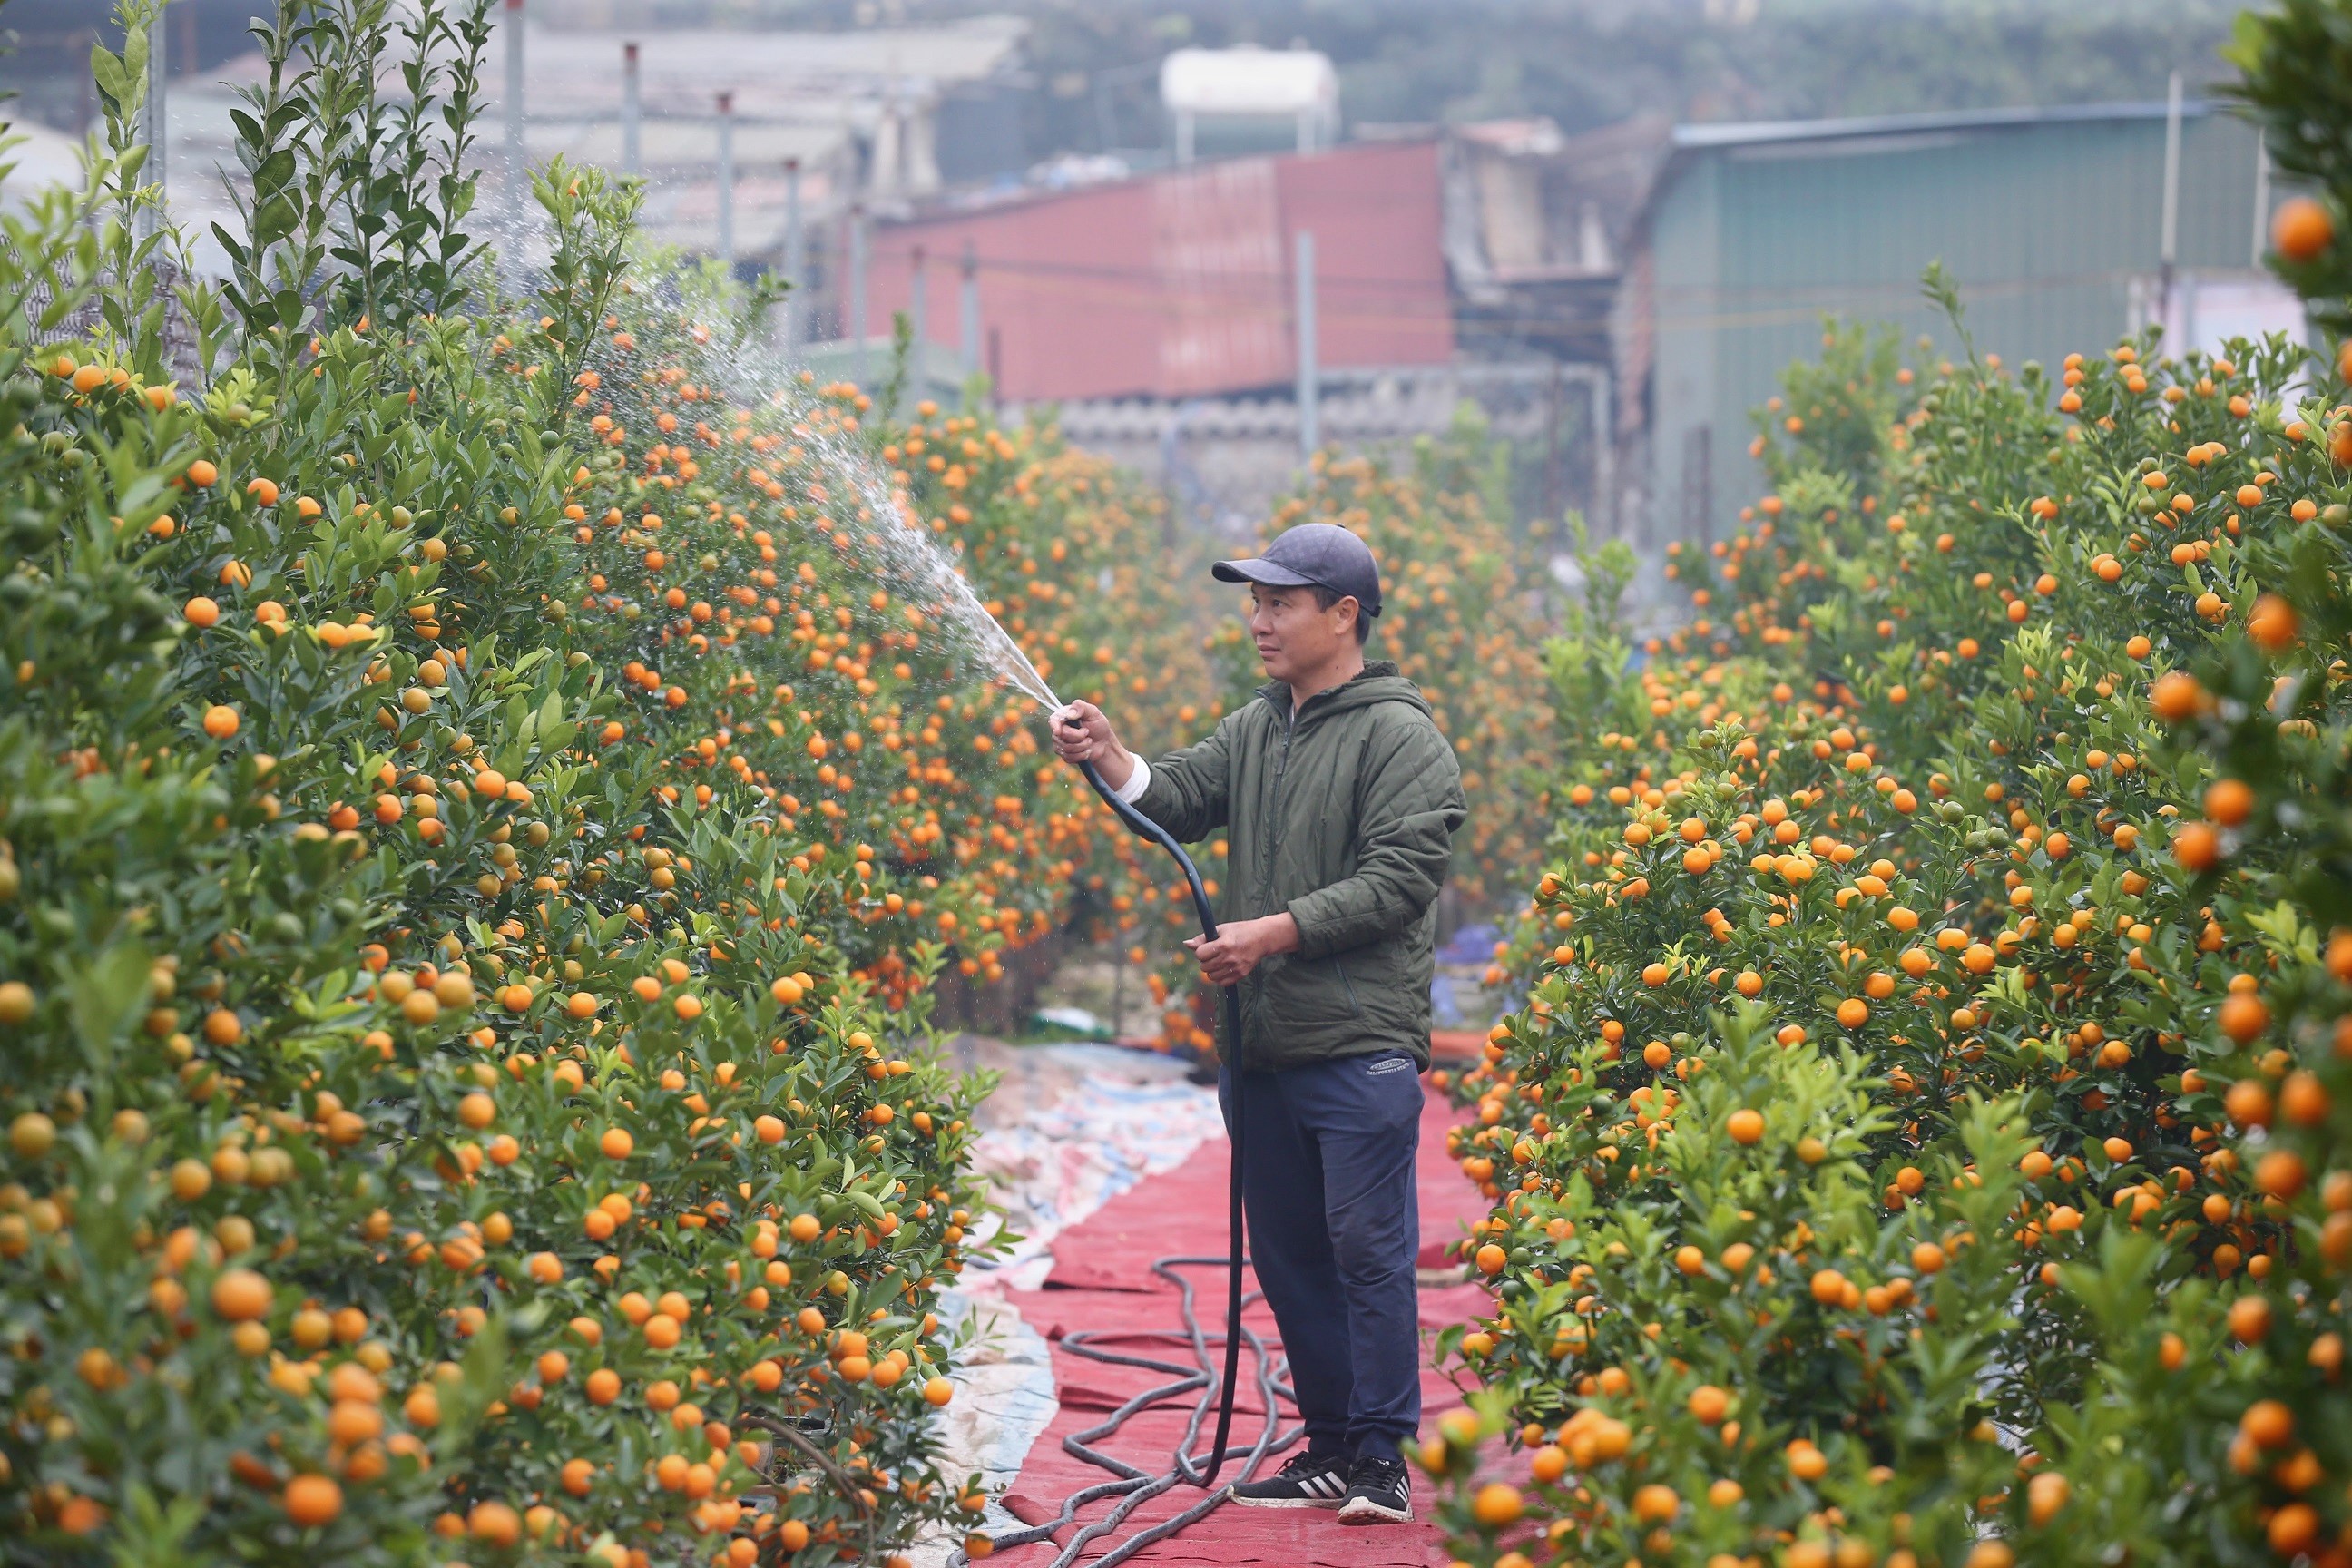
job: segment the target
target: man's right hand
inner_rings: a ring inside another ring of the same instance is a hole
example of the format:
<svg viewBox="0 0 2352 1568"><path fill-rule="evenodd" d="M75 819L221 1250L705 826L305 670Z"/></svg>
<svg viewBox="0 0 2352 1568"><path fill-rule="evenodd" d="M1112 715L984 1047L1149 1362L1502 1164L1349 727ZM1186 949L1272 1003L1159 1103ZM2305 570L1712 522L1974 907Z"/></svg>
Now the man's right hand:
<svg viewBox="0 0 2352 1568"><path fill-rule="evenodd" d="M1063 760L1073 764L1092 763L1111 789L1122 788L1134 771L1135 760L1120 742L1108 718L1095 705L1081 700L1071 702L1052 715L1050 729L1055 752Z"/></svg>

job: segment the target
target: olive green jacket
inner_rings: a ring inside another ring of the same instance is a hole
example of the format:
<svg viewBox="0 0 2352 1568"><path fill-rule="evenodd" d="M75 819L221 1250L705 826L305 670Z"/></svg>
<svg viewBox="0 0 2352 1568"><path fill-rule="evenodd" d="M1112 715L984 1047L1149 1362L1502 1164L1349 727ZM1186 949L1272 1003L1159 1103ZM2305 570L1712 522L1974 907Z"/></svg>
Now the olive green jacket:
<svg viewBox="0 0 2352 1568"><path fill-rule="evenodd" d="M1288 686L1271 682L1199 744L1152 762L1149 785L1134 805L1184 842L1199 841L1221 826L1228 828L1228 862L1219 899L1222 919L1253 919L1287 910L1299 927L1300 950L1264 960L1243 984L1242 1065L1252 1070L1276 1069L1394 1049L1407 1050L1424 1069L1429 1062L1436 898L1452 864L1452 836L1467 815L1457 761L1418 689L1388 661L1373 662L1349 682L1311 697L1295 715Z"/></svg>

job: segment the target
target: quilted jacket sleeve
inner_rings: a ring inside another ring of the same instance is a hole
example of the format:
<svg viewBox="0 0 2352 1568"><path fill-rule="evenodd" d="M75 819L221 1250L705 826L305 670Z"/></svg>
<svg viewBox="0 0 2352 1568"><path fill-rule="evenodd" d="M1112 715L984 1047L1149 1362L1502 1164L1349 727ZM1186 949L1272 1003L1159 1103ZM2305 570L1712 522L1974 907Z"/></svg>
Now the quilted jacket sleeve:
<svg viewBox="0 0 2352 1568"><path fill-rule="evenodd" d="M1139 810L1163 826L1180 842L1198 842L1227 824L1229 816L1232 734L1240 714L1229 714L1210 735L1193 746L1171 752L1150 763L1150 782L1134 804Z"/></svg>
<svg viewBox="0 0 2352 1568"><path fill-rule="evenodd" d="M1458 763L1444 736L1426 718L1415 711L1381 726L1359 784L1358 837L1355 875L1290 901L1287 908L1299 928L1303 957L1316 958L1370 943L1402 931L1418 920L1434 900L1452 865L1452 836L1467 816Z"/></svg>

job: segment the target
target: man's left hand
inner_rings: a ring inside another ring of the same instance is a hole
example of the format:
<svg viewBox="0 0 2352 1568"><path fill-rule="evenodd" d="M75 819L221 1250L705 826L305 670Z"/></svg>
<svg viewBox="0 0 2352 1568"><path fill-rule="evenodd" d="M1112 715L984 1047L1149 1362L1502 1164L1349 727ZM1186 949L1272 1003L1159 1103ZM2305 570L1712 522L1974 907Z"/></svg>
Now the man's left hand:
<svg viewBox="0 0 2352 1568"><path fill-rule="evenodd" d="M1301 943L1297 923L1287 911L1258 919L1221 923L1217 939L1213 942L1196 935L1184 942L1200 962L1205 977L1213 984L1222 986L1238 984L1269 955L1297 951Z"/></svg>

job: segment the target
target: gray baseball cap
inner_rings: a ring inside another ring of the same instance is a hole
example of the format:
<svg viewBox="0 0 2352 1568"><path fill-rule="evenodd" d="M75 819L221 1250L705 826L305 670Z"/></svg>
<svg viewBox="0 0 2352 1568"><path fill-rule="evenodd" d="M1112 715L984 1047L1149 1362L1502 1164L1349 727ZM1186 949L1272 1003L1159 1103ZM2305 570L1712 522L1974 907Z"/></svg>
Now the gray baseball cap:
<svg viewBox="0 0 2352 1568"><path fill-rule="evenodd" d="M1381 587L1377 562L1369 547L1349 529L1329 523L1303 523L1284 531L1257 557L1217 562L1212 574L1219 581L1290 587L1318 585L1339 595L1356 598L1365 616L1377 618L1381 609Z"/></svg>

